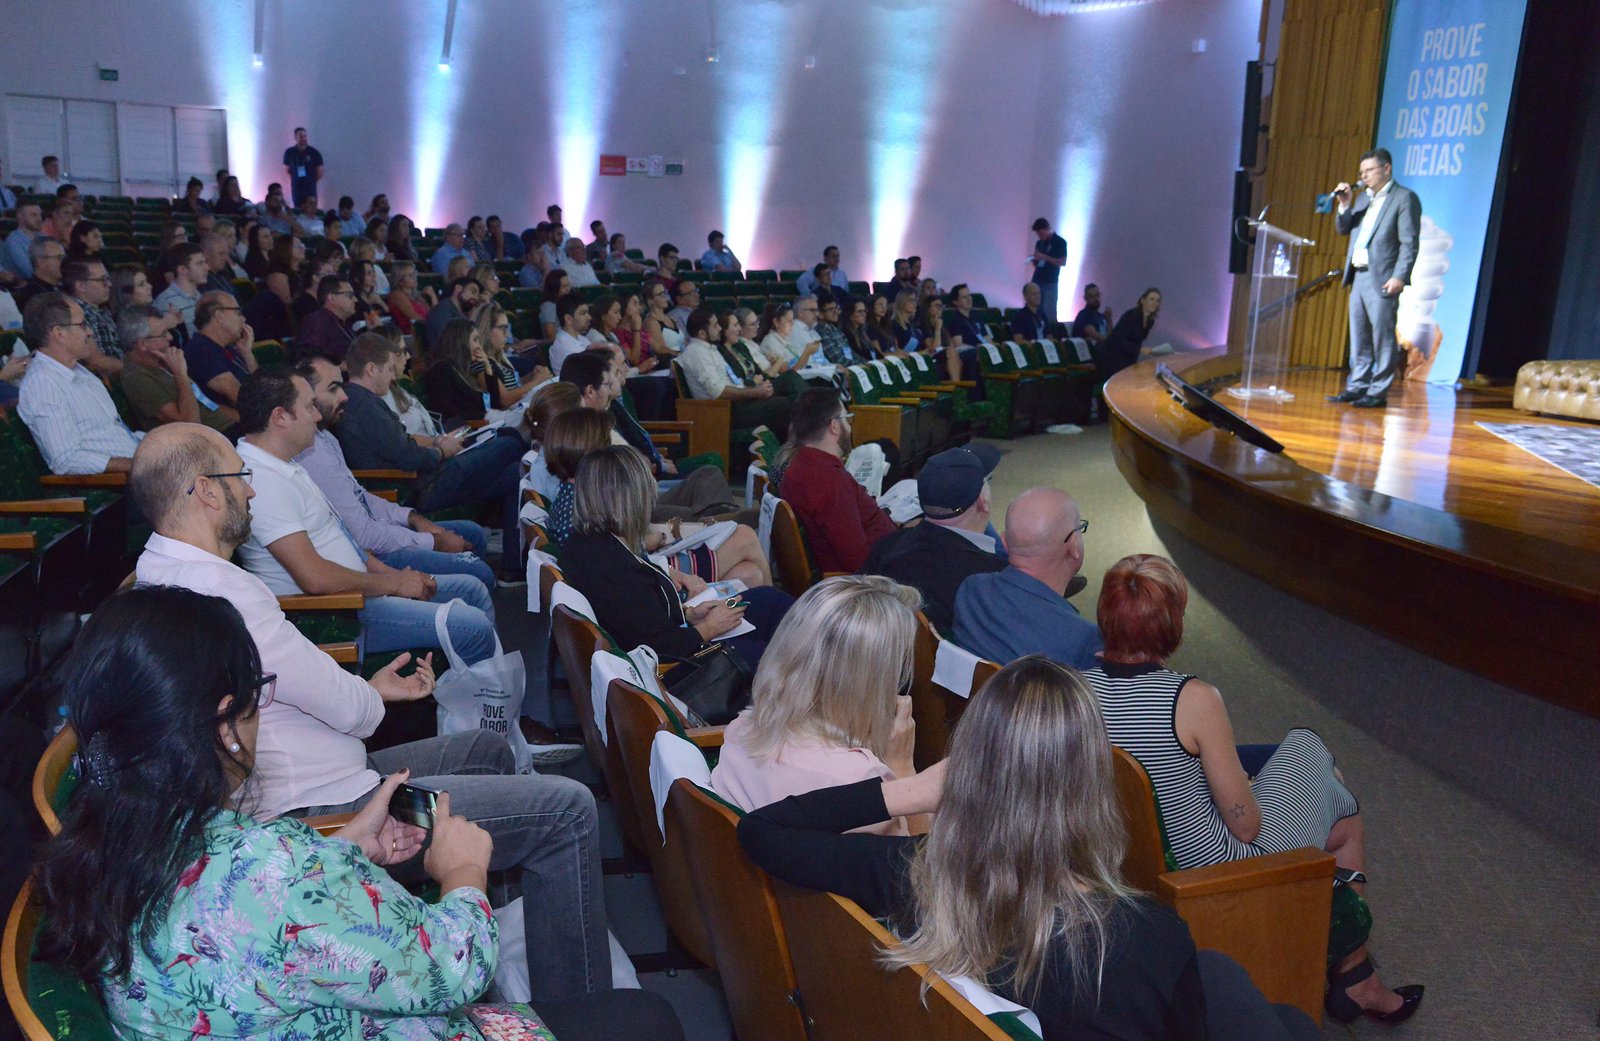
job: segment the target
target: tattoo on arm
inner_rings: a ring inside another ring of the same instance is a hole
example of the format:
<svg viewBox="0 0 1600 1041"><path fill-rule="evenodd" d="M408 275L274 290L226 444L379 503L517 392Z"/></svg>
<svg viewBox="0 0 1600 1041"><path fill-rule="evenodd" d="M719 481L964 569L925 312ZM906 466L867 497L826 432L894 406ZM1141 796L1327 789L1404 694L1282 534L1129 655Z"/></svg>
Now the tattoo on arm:
<svg viewBox="0 0 1600 1041"><path fill-rule="evenodd" d="M1230 808L1228 812L1230 816L1236 819L1242 818L1245 813L1245 806L1241 803L1236 803Z"/></svg>

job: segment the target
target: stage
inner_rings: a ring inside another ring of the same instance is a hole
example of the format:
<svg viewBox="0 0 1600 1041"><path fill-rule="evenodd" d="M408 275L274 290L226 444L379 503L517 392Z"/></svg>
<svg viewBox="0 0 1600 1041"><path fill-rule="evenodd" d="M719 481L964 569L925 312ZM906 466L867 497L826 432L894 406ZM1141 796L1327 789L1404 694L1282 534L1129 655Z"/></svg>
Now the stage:
<svg viewBox="0 0 1600 1041"><path fill-rule="evenodd" d="M1212 551L1270 582L1429 654L1584 713L1600 716L1600 489L1482 428L1480 422L1593 428L1593 424L1539 417L1512 409L1510 388L1482 390L1397 382L1386 409L1355 410L1323 400L1342 389L1343 373L1327 370L1291 371L1284 386L1297 396L1287 403L1242 402L1223 393L1240 371L1238 356L1213 354L1168 360L1176 371L1285 445L1282 455L1254 448L1185 411L1155 379L1155 362L1144 362L1114 377L1105 387L1119 469L1152 511Z"/></svg>

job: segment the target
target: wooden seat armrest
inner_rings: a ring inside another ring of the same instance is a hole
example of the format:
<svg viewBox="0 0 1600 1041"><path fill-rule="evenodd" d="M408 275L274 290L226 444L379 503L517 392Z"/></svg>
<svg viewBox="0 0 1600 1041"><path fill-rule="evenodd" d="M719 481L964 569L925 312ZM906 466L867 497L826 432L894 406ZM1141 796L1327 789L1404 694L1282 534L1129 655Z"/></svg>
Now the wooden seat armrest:
<svg viewBox="0 0 1600 1041"><path fill-rule="evenodd" d="M922 403L923 399L913 397L891 396L886 396L878 399L877 405L891 405L899 407L919 407Z"/></svg>
<svg viewBox="0 0 1600 1041"><path fill-rule="evenodd" d="M940 397L940 393L935 390L902 390L897 392L897 397L908 398L916 398L924 400L936 400Z"/></svg>
<svg viewBox="0 0 1600 1041"><path fill-rule="evenodd" d="M358 646L354 641L336 642L338 643L319 644L318 648L323 651L337 663L341 665L356 664L359 660L359 651Z"/></svg>
<svg viewBox="0 0 1600 1041"><path fill-rule="evenodd" d="M984 379L1012 382L1019 382L1024 378L1024 374L1020 372L1008 372L1006 373L988 373L984 374Z"/></svg>
<svg viewBox="0 0 1600 1041"><path fill-rule="evenodd" d="M692 430L694 426L693 422L673 420L674 421L641 421L640 426L648 433L687 433Z"/></svg>
<svg viewBox="0 0 1600 1041"><path fill-rule="evenodd" d="M946 391L962 388L970 389L977 387L977 381L967 380L949 380L930 385L938 389Z"/></svg>
<svg viewBox="0 0 1600 1041"><path fill-rule="evenodd" d="M4 501L0 503L0 514L15 515L65 514L85 515L88 511L86 499L79 497L64 497L58 498Z"/></svg>
<svg viewBox="0 0 1600 1041"><path fill-rule="evenodd" d="M464 421L464 425L469 428L475 429L483 427L487 425L487 420L483 419L472 419Z"/></svg>
<svg viewBox="0 0 1600 1041"><path fill-rule="evenodd" d="M1158 877L1158 896L1168 902L1244 891L1274 885L1283 885L1311 879L1325 879L1331 888L1335 865L1333 855L1310 847L1270 855L1254 857L1176 872L1166 872Z"/></svg>
<svg viewBox="0 0 1600 1041"><path fill-rule="evenodd" d="M302 822L317 831L320 835L327 837L337 832L348 824L357 815L354 813L341 813L306 817L302 818Z"/></svg>
<svg viewBox="0 0 1600 1041"><path fill-rule="evenodd" d="M372 480L377 481L415 481L418 477L417 472L398 469L377 468L379 469L360 469L352 470L352 475L360 481Z"/></svg>
<svg viewBox="0 0 1600 1041"><path fill-rule="evenodd" d="M361 610L365 605L364 594L354 593L316 595L306 594L282 596L278 597L280 608L285 611L307 611L311 610L328 611Z"/></svg>
<svg viewBox="0 0 1600 1041"><path fill-rule="evenodd" d="M690 728L685 731L686 737L699 748L721 748L724 742L725 726L708 727Z"/></svg>
<svg viewBox="0 0 1600 1041"><path fill-rule="evenodd" d="M845 576L853 574L852 572L844 571L826 571L822 572L822 579Z"/></svg>
<svg viewBox="0 0 1600 1041"><path fill-rule="evenodd" d="M399 499L399 494L397 490L392 488L372 490L370 493L377 497L393 503L398 503Z"/></svg>
<svg viewBox="0 0 1600 1041"><path fill-rule="evenodd" d="M0 550L33 552L38 549L38 533L30 531L25 532L0 533Z"/></svg>
<svg viewBox="0 0 1600 1041"><path fill-rule="evenodd" d="M126 488L128 476L127 472L108 472L106 473L75 475L45 475L38 479L41 486L75 488Z"/></svg>

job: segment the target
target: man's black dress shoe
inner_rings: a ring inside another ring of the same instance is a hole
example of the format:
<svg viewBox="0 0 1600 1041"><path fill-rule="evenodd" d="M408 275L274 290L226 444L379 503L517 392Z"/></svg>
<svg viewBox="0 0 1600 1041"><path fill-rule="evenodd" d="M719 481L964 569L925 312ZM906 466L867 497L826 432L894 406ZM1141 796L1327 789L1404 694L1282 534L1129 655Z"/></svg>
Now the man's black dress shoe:
<svg viewBox="0 0 1600 1041"><path fill-rule="evenodd" d="M1351 408L1370 409L1386 407L1386 397L1366 395L1359 398L1351 402Z"/></svg>
<svg viewBox="0 0 1600 1041"><path fill-rule="evenodd" d="M1333 403L1349 403L1354 402L1366 396L1365 391L1357 390L1348 390L1336 395L1330 395L1326 397L1326 401Z"/></svg>

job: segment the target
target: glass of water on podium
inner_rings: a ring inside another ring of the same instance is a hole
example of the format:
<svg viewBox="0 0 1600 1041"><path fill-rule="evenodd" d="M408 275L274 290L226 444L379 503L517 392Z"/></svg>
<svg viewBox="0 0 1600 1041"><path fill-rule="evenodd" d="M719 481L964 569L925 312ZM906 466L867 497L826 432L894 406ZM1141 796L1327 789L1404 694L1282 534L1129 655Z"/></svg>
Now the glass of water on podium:
<svg viewBox="0 0 1600 1041"><path fill-rule="evenodd" d="M1256 234L1242 378L1239 385L1227 389L1228 395L1247 400L1291 401L1295 396L1283 386L1288 363L1301 250L1315 242L1260 220L1248 222Z"/></svg>

